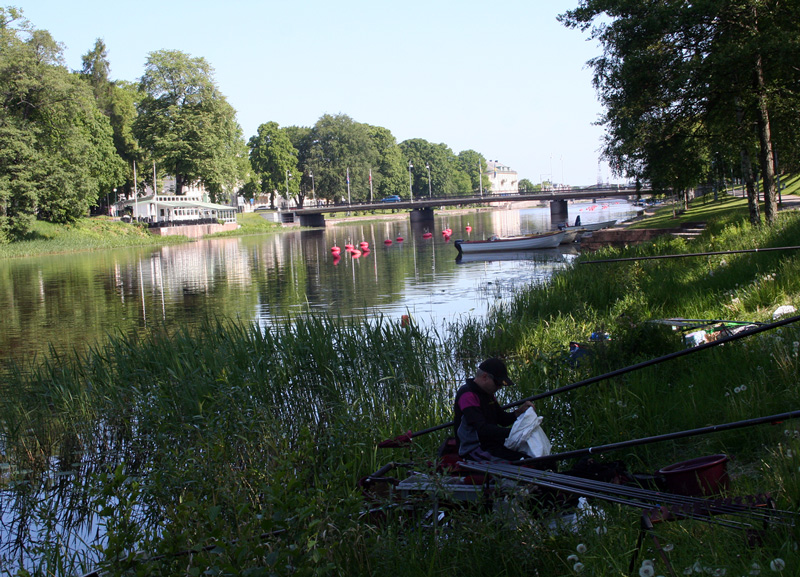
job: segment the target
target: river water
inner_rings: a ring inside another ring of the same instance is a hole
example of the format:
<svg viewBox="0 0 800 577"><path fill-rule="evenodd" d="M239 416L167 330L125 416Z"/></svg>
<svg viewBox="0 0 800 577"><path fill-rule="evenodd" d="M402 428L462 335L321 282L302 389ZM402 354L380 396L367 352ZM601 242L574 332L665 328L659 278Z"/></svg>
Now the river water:
<svg viewBox="0 0 800 577"><path fill-rule="evenodd" d="M164 247L111 250L10 260L0 263L0 369L14 362L24 364L58 352L85 351L88 346L104 341L109 334L134 334L159 325L176 326L192 325L209 316L247 320L267 326L306 311L324 311L336 315L398 318L407 313L422 326L439 325L466 315L485 316L493 305L529 282L544 281L576 255L576 247L531 252L522 259L506 260L497 254L489 259L457 264L455 239L481 239L493 234L504 236L552 229L549 208L518 209L439 213L433 225L412 227L406 214L402 219L344 223L317 230L291 230L276 234L206 240ZM569 205L570 223L579 215L583 224L616 218L622 220L636 214L636 207L622 201L610 200L601 204L578 203ZM356 259L343 249L347 243L357 246L364 241L370 248ZM342 248L341 258L335 259L330 250L334 244ZM454 231L449 241L440 232L448 227ZM425 232L434 233L431 239L422 238Z"/></svg>

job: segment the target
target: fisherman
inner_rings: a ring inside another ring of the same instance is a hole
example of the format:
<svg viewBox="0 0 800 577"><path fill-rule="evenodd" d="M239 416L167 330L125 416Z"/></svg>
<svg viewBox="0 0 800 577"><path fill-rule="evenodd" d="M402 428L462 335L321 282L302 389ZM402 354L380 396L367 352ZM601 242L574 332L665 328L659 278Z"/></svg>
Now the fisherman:
<svg viewBox="0 0 800 577"><path fill-rule="evenodd" d="M454 404L454 423L459 455L464 458L483 461L516 461L530 456L505 447L504 443L511 430L511 426L521 414L534 405L528 400L512 412L503 411L494 395L501 387L514 385L508 375L507 367L504 361L498 358L488 358L480 364L473 378L468 378L465 383L457 392Z"/></svg>

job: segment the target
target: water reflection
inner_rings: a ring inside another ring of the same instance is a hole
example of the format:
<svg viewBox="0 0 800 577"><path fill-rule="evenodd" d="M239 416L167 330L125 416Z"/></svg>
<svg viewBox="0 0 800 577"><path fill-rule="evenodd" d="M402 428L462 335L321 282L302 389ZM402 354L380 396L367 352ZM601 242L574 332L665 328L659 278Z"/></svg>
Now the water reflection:
<svg viewBox="0 0 800 577"><path fill-rule="evenodd" d="M485 315L496 301L506 298L524 284L545 279L572 257L568 254L548 259L480 260L456 263L455 239L484 238L493 234L505 236L551 229L549 209L491 210L439 214L433 224L411 224L406 213L396 219L342 224L318 230L289 231L279 234L207 240L155 249L132 249L10 260L0 264L0 306L4 312L0 325L0 363L25 362L44 355L84 350L112 333L135 334L159 325L170 327L193 325L210 315L258 321L262 326L283 321L306 310L323 311L344 317L411 314L421 326L457 319L462 314ZM633 215L633 206L621 204L570 206L570 221L579 213L584 224ZM359 245L364 241L370 246L358 256L345 252L345 244ZM330 251L334 244L343 248L338 259ZM442 236L441 231L450 228L453 237Z"/></svg>

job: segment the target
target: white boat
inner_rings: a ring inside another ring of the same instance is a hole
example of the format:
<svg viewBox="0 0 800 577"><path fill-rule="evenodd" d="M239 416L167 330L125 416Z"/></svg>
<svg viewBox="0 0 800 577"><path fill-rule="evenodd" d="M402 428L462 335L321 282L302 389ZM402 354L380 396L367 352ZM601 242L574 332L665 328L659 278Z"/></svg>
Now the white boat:
<svg viewBox="0 0 800 577"><path fill-rule="evenodd" d="M589 229L581 226L575 227L569 227L564 230L565 234L560 244L570 244L576 241L580 236L589 231Z"/></svg>
<svg viewBox="0 0 800 577"><path fill-rule="evenodd" d="M521 236L507 237L501 237L493 236L486 240L478 240L472 241L456 240L455 245L460 254L501 251L510 252L533 249L550 248L557 248L565 235L565 231L555 231Z"/></svg>
<svg viewBox="0 0 800 577"><path fill-rule="evenodd" d="M567 226L561 227L561 230L568 231L575 229L584 229L584 231L595 231L614 226L618 220L615 219L596 223L582 224L578 226Z"/></svg>

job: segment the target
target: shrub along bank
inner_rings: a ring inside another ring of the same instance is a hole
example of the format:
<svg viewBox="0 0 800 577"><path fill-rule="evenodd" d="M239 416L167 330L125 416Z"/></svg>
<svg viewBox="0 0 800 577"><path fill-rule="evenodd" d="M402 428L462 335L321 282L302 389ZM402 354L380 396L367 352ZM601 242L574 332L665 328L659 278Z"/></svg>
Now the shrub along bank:
<svg viewBox="0 0 800 577"><path fill-rule="evenodd" d="M742 214L709 219L706 233L690 242L665 238L653 244L580 256L573 266L544 285L528 287L486 320L466 319L438 331L387 320L356 322L325 316L303 316L284 326L267 329L237 321L213 320L191 332L115 338L81 358L51 358L33 374L10 375L3 385L0 413L7 486L17 497L4 503L6 518L17 519L16 540L4 539L0 553L7 559L34 559L39 572L64 576L99 565L116 575L233 574L352 575L625 575L640 525L637 509L601 503L578 524L555 530L537 510L510 518L475 509L454 513L446 527L398 515L366 516L357 480L390 461L431 460L448 430L419 437L411 456L406 449L378 450L376 444L387 437L449 421L452 398L458 383L488 354L507 357L517 388L503 391L503 401L512 401L683 349L681 334L647 321L667 317L767 321L780 305L800 306L800 255L792 251L582 265L592 259L800 245L800 213L782 213L776 227L753 229ZM792 324L779 331L764 333L536 402L557 452L800 409L797 381L800 331ZM789 422L632 448L597 458L623 461L632 471L649 472L682 459L717 453L729 454L732 491L741 495L771 490L780 509L800 511L800 423ZM749 541L744 531L689 520L658 525L655 531L677 573L744 575L781 565L794 574L800 565L795 535L776 525ZM65 529L84 536L79 521L88 517L105 537L96 554L57 535ZM609 334L578 367L566 362L567 343L588 340L592 332ZM653 574L669 574L649 538L642 555L654 562Z"/></svg>

